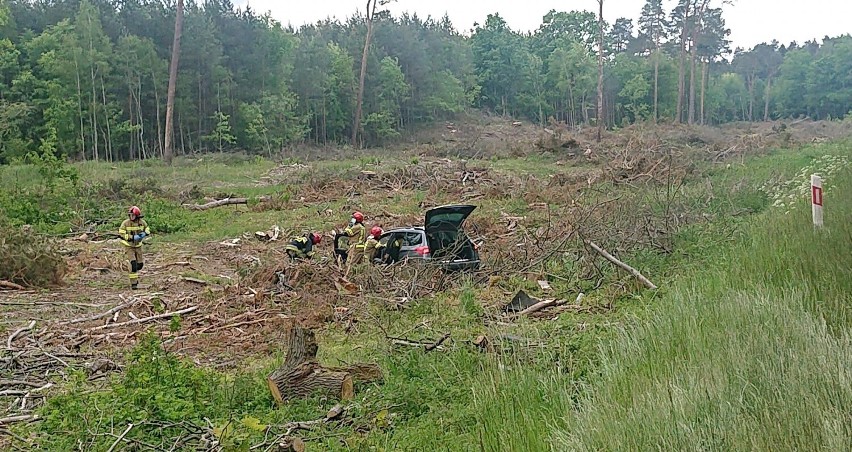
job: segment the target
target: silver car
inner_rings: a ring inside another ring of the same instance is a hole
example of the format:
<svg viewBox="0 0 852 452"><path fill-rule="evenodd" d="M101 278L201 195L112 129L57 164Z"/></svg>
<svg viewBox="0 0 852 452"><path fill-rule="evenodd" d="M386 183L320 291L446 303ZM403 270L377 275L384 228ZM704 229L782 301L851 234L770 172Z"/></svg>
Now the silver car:
<svg viewBox="0 0 852 452"><path fill-rule="evenodd" d="M415 260L437 264L448 270L477 270L480 265L480 258L477 248L461 227L463 223L476 207L472 205L453 205L438 207L427 211L424 226L416 226L392 229L385 232L379 239L382 249L379 258L382 262L391 263Z"/></svg>

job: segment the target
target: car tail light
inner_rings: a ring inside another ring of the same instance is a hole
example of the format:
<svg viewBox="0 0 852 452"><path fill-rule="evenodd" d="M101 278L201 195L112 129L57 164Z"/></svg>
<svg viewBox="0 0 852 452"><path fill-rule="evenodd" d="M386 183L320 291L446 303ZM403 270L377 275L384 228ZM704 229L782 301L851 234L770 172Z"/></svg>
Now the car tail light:
<svg viewBox="0 0 852 452"><path fill-rule="evenodd" d="M420 246L416 248L415 247L415 252L419 255L424 257L430 254L430 249L426 246Z"/></svg>

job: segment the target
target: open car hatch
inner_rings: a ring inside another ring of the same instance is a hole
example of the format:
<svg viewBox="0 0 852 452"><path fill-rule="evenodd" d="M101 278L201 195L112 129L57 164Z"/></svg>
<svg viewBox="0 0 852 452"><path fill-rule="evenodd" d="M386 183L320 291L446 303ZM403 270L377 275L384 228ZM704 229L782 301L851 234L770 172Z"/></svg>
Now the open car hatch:
<svg viewBox="0 0 852 452"><path fill-rule="evenodd" d="M466 219L476 208L476 206L470 205L452 205L450 206L443 206L434 208L426 212L425 223L425 229L428 234L430 231L456 231L460 230L463 223Z"/></svg>
<svg viewBox="0 0 852 452"><path fill-rule="evenodd" d="M474 251L472 243L462 231L462 225L466 219L477 207L472 205L453 205L438 207L427 211L425 219L425 231L430 251L433 258L443 261L469 260L474 258Z"/></svg>

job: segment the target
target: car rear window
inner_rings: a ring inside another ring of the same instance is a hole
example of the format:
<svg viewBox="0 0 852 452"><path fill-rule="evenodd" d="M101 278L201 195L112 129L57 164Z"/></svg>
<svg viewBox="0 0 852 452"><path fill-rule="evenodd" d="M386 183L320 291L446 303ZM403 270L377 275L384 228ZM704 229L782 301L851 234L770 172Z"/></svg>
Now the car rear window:
<svg viewBox="0 0 852 452"><path fill-rule="evenodd" d="M403 239L403 246L417 246L423 244L423 234L416 232L409 232L404 234Z"/></svg>

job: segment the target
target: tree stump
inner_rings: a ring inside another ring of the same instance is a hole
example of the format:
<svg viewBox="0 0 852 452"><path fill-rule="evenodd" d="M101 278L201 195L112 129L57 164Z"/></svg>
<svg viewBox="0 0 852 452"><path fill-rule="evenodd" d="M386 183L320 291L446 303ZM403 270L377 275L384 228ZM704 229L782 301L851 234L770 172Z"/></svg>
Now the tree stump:
<svg viewBox="0 0 852 452"><path fill-rule="evenodd" d="M354 387L353 376L349 368L330 368L324 367L317 362L316 357L318 349L313 331L306 329L299 325L295 325L291 330L288 352L285 361L281 367L270 374L267 379L269 388L273 396L278 403L295 398L305 398L318 393L339 398L343 400L351 400L354 396ZM360 381L363 375L358 375Z"/></svg>
<svg viewBox="0 0 852 452"><path fill-rule="evenodd" d="M304 442L298 438L294 438L286 437L279 443L278 452L302 452L306 451Z"/></svg>

